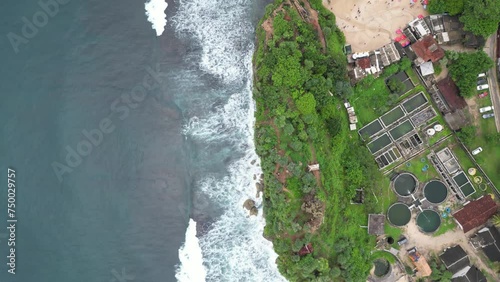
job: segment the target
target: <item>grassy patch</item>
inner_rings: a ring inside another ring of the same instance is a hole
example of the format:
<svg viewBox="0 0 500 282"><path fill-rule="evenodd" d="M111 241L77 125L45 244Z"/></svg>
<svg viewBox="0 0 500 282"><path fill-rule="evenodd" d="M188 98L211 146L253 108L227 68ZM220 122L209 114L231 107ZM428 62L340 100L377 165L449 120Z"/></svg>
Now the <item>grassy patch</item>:
<svg viewBox="0 0 500 282"><path fill-rule="evenodd" d="M440 176L437 172L434 167L426 157L427 154L429 154L429 150L426 150L425 152L415 157L400 167L400 169L413 173L421 183L426 182L432 179L438 178ZM428 169L425 171L421 170L425 167L423 166L428 166ZM405 165L409 162L410 166ZM424 159L424 161L421 160Z"/></svg>
<svg viewBox="0 0 500 282"><path fill-rule="evenodd" d="M388 252L384 251L377 251L372 254L372 259L375 260L380 258L384 258L385 259L391 264L395 263L396 261L396 257L392 254Z"/></svg>
<svg viewBox="0 0 500 282"><path fill-rule="evenodd" d="M444 218L446 219L441 218L442 221L440 226L439 229L432 235L435 237L442 235L449 231L453 230L456 226L456 224L452 218L450 217Z"/></svg>
<svg viewBox="0 0 500 282"><path fill-rule="evenodd" d="M354 93L350 100L351 105L355 107L358 120L363 126L374 120L391 108L388 105L390 92L385 83L384 79L380 78L374 79L371 77L367 77L354 88Z"/></svg>
<svg viewBox="0 0 500 282"><path fill-rule="evenodd" d="M434 73L436 76L440 76L439 75L442 71L442 67L440 63L438 62L433 64L434 68Z"/></svg>
<svg viewBox="0 0 500 282"><path fill-rule="evenodd" d="M411 69L406 70L406 73L409 77L413 83L415 85L419 85L420 83L420 81L417 75L413 69L414 68L409 68Z"/></svg>
<svg viewBox="0 0 500 282"><path fill-rule="evenodd" d="M389 223L386 223L384 227L384 230L386 235L391 237L394 239L394 243L390 246L398 249L399 249L399 246L397 242L400 238L402 234L402 232L401 228L391 226Z"/></svg>
<svg viewBox="0 0 500 282"><path fill-rule="evenodd" d="M486 119L481 118L479 122L479 127L474 138L467 144L467 148L471 151L478 147L482 147L483 151L474 157L477 162L483 169L496 187L500 190L500 175L499 171L500 165L500 142L499 140L500 136L496 132L496 128L494 118ZM472 162L468 164L472 166Z"/></svg>
<svg viewBox="0 0 500 282"><path fill-rule="evenodd" d="M442 115L437 114L439 115L427 122L427 126L424 129L428 128L428 126L432 126L436 124L439 124L443 126L443 130L439 132L436 132L434 136L429 136L427 140L428 144L428 146L432 146L436 143L443 138L452 134L452 132L447 125ZM422 133L425 134L425 132Z"/></svg>

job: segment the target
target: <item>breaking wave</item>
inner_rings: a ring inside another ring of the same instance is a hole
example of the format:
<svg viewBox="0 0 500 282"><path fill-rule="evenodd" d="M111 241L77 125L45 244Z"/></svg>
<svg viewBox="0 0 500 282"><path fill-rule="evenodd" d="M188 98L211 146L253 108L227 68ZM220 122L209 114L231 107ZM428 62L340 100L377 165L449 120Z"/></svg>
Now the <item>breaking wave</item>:
<svg viewBox="0 0 500 282"><path fill-rule="evenodd" d="M260 161L255 152L254 137L254 115L255 107L252 97L252 63L254 28L249 20L252 4L251 0L180 0L179 9L172 20L178 36L193 40L199 47L199 56L196 62L198 68L218 80L219 93L224 93L226 97L222 99L220 94L217 98L207 96L203 97L205 104L213 107L203 113L193 111L185 127L184 134L210 150L218 150L228 156L225 175L206 173L195 184L195 189L222 211L210 224L209 229L197 238L203 255L202 263L206 270L206 281L285 281L279 272L275 263L277 256L272 247L272 243L262 236L265 224L262 207L262 196L256 197L256 179L261 174ZM244 201L249 198L255 201L259 212L258 216L249 216L243 205ZM200 262L193 260L186 261L181 259L181 264L177 270L178 274L186 271L193 264L200 268ZM186 240L195 240L190 236L186 236Z"/></svg>
<svg viewBox="0 0 500 282"><path fill-rule="evenodd" d="M180 281L201 282L205 281L206 277L206 270L201 262L203 262L202 251L199 245L199 241L196 235L196 222L192 219L190 219L188 227L186 231L185 243L179 250L179 257L180 261L183 266L176 274L176 278Z"/></svg>
<svg viewBox="0 0 500 282"><path fill-rule="evenodd" d="M169 4L163 0L149 0L149 2L145 3L145 7L147 19L152 25L152 29L156 31L157 36L161 36L165 29L167 23L165 11Z"/></svg>

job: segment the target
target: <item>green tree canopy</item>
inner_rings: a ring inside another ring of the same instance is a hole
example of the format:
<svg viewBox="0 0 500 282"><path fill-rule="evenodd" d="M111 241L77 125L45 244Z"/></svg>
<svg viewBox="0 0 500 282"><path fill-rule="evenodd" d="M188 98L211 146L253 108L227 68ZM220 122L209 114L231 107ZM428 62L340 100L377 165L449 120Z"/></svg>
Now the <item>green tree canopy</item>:
<svg viewBox="0 0 500 282"><path fill-rule="evenodd" d="M407 70L411 68L412 63L410 59L406 57L404 57L399 64L400 64L400 70L406 71Z"/></svg>
<svg viewBox="0 0 500 282"><path fill-rule="evenodd" d="M451 15L456 15L462 13L464 9L464 0L431 0L428 6L428 9L431 14L440 14L446 12L450 14Z"/></svg>
<svg viewBox="0 0 500 282"><path fill-rule="evenodd" d="M452 78L455 82L460 91L460 95L464 97L470 97L474 95L477 82L477 78L478 74L486 71L495 65L490 57L483 51L477 51L472 53L467 53L447 52L447 56L450 61L448 68Z"/></svg>
<svg viewBox="0 0 500 282"><path fill-rule="evenodd" d="M500 20L500 1L496 0L465 0L463 13L460 19L464 24L464 29L472 32L477 35L480 35L486 37L496 32L498 28L498 24ZM453 2L457 0L451 1Z"/></svg>
<svg viewBox="0 0 500 282"><path fill-rule="evenodd" d="M402 93L406 90L406 86L398 79L393 77L394 78L390 78L387 83L388 88L394 93Z"/></svg>
<svg viewBox="0 0 500 282"><path fill-rule="evenodd" d="M298 110L304 115L311 114L315 112L316 106L316 101L314 97L311 93L306 93L306 94L296 100L296 105Z"/></svg>

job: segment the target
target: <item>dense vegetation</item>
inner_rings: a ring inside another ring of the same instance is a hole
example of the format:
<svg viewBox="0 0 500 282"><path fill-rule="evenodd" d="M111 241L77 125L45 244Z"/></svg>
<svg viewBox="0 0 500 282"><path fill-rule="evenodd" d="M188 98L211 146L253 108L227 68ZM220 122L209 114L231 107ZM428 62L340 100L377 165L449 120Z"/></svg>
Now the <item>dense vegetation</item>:
<svg viewBox="0 0 500 282"><path fill-rule="evenodd" d="M476 94L477 78L479 74L488 70L493 67L494 63L490 57L483 51L478 51L470 53L449 51L445 53L449 61L448 68L452 78L455 82L460 91L460 95L464 97L471 97Z"/></svg>
<svg viewBox="0 0 500 282"><path fill-rule="evenodd" d="M446 268L444 264L440 263L438 263L438 258L434 257L430 262L429 264L432 270L432 274L429 278L433 281L448 282L450 282L453 274L449 271Z"/></svg>
<svg viewBox="0 0 500 282"><path fill-rule="evenodd" d="M435 14L447 12L451 15L461 15L460 20L464 25L465 30L471 31L472 33L486 37L496 32L500 18L500 0L431 0L428 9L431 14Z"/></svg>
<svg viewBox="0 0 500 282"><path fill-rule="evenodd" d="M377 183L382 177L366 147L360 142L356 132L349 132L346 111L342 104L343 100L353 93L346 75L346 59L342 52L344 37L335 24L334 15L322 7L321 0L312 0L310 4L318 13L320 27L303 19L298 11L311 8L307 2L292 4L288 1L278 0L266 8L266 13L257 30L257 49L254 56L255 76L254 97L257 103L256 124L256 136L257 152L261 158L265 184L264 195L264 209L266 220L265 237L273 241L275 250L279 255L277 262L281 273L290 281L365 281L371 264L370 252L375 243L360 226L366 225L367 211L376 208L370 198L371 192L381 188ZM364 205L350 205L351 200L360 186L364 188L368 195ZM320 163L321 175L308 172L307 164ZM314 250L311 254L298 255L304 245L311 243Z"/></svg>

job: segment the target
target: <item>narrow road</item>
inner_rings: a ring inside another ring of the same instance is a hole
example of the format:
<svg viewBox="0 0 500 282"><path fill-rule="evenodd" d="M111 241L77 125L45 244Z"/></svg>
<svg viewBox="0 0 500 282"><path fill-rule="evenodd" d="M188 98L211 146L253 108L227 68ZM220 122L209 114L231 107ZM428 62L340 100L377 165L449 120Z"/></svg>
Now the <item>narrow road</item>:
<svg viewBox="0 0 500 282"><path fill-rule="evenodd" d="M490 98L494 107L495 119L496 127L498 132L500 132L500 93L499 89L498 82L496 67L489 70L489 74L488 78L490 89ZM496 49L497 37L497 33L496 33L489 37L485 45L484 51L494 60L495 64L497 64Z"/></svg>

